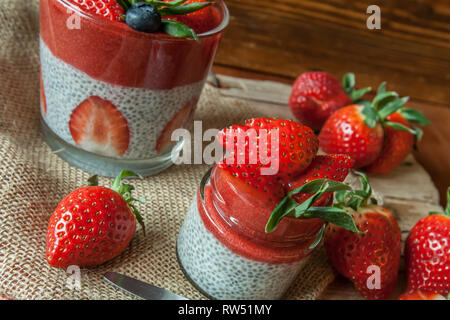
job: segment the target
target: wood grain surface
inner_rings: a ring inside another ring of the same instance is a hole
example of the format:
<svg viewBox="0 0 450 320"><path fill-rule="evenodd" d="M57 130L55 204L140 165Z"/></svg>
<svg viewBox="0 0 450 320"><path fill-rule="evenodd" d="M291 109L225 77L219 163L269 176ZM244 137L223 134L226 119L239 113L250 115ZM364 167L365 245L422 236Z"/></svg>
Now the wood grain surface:
<svg viewBox="0 0 450 320"><path fill-rule="evenodd" d="M328 71L339 77L350 70L357 74L357 83L361 86L376 86L383 81L388 81L388 88L397 90L401 95L408 95L422 101L437 103L449 108L450 93L450 2L446 0L380 0L375 3L381 7L381 30L369 30L366 26L366 8L375 2L371 0L356 1L344 0L245 0L225 0L231 12L230 25L222 41L216 60L217 65L242 69L292 79L305 70L320 69Z"/></svg>

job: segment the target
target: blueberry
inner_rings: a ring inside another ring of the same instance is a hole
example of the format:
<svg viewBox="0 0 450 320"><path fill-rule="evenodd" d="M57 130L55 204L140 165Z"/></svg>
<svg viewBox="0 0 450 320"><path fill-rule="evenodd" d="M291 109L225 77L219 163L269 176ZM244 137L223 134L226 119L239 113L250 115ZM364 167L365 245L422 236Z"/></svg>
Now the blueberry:
<svg viewBox="0 0 450 320"><path fill-rule="evenodd" d="M161 16L157 9L152 5L145 2L138 2L128 9L126 16L126 22L131 28L135 30L144 32L151 33L158 31L161 25Z"/></svg>

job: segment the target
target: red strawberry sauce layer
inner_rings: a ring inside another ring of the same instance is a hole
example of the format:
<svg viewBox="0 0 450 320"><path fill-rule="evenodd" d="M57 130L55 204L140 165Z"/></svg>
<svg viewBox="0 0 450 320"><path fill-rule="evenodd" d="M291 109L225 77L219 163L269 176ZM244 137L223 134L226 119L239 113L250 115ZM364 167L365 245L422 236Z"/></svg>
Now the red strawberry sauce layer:
<svg viewBox="0 0 450 320"><path fill-rule="evenodd" d="M272 206L247 196L244 189L238 190L236 186L236 181L230 182L231 176L225 171L216 168L212 171L211 182L205 188L205 201L203 202L198 191L197 202L199 213L206 228L224 245L236 254L252 260L274 264L289 263L297 262L305 257L311 252L308 248L316 238L317 233L323 224L322 219L300 219L286 218L281 221L274 232L265 234L265 226L276 204Z"/></svg>
<svg viewBox="0 0 450 320"><path fill-rule="evenodd" d="M69 2L65 0L40 0L40 27L42 39L56 57L84 72L94 79L117 85L157 90L168 89L201 81L206 78L222 33L201 37L201 44L191 39L181 39L172 37L162 33L151 34L134 31L126 24L122 22L110 21L100 16L83 15L79 13L68 13ZM81 18L81 27L77 29L69 29L67 25L70 17L74 14ZM222 19L222 15L217 14L218 18Z"/></svg>

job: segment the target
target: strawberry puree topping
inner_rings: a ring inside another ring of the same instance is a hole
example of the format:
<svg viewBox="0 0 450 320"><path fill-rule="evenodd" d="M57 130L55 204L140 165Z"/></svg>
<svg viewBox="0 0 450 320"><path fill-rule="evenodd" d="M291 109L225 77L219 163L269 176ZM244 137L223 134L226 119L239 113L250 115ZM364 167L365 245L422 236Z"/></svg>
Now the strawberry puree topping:
<svg viewBox="0 0 450 320"><path fill-rule="evenodd" d="M54 55L65 62L86 73L92 78L114 84L130 87L135 87L151 89L168 89L201 81L206 77L213 59L220 38L220 34L202 37L201 44L191 39L179 39L160 33L150 34L134 31L124 23L115 21L110 21L102 17L85 17L73 12L68 12L68 8L63 5L64 0L42 0L40 6L41 37ZM76 28L70 23L80 19L80 27Z"/></svg>
<svg viewBox="0 0 450 320"><path fill-rule="evenodd" d="M265 233L264 229L273 208L260 202L247 199L233 187L221 170L213 170L211 185L205 186L205 200L203 204L199 194L197 200L199 212L205 226L219 241L235 253L252 260L277 264L282 263L290 263L298 261L307 256L311 252L307 249L315 239L317 233L324 221L318 219L293 219L287 218L282 220L275 231L269 234Z"/></svg>

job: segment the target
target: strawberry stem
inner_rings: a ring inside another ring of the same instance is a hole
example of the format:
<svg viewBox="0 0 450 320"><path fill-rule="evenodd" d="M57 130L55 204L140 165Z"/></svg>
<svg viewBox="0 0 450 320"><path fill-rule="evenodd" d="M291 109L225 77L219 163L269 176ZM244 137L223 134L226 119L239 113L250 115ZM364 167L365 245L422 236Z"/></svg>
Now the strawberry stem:
<svg viewBox="0 0 450 320"><path fill-rule="evenodd" d="M132 171L128 170L122 170L118 176L117 176L113 182L111 189L115 191L121 195L127 203L131 209L136 218L137 222L140 224L143 230L145 236L145 226L143 218L136 207L133 202L145 203L145 198L139 198L139 199L132 197L132 191L135 189L134 186L127 184L121 182L122 179L133 177L137 177L142 179L142 176Z"/></svg>
<svg viewBox="0 0 450 320"><path fill-rule="evenodd" d="M447 192L447 202L446 207L444 212L430 212L429 215L444 215L448 217L450 217L450 187L448 187Z"/></svg>
<svg viewBox="0 0 450 320"><path fill-rule="evenodd" d="M93 175L95 176L91 176L88 180L88 186L98 186L98 175Z"/></svg>
<svg viewBox="0 0 450 320"><path fill-rule="evenodd" d="M339 207L313 207L314 203L327 192L351 190L351 187L343 183L326 179L316 179L288 193L286 197L281 200L272 213L266 225L266 233L269 233L275 230L278 224L284 217L289 216L297 218L319 218L335 224L353 232L360 233L351 215L345 210ZM313 195L300 204L291 197L299 192L312 193Z"/></svg>
<svg viewBox="0 0 450 320"><path fill-rule="evenodd" d="M194 3L191 3L177 6L167 7L166 7L159 9L161 16L174 15L183 15L198 11L212 5L212 2L198 2Z"/></svg>
<svg viewBox="0 0 450 320"><path fill-rule="evenodd" d="M126 0L117 0L118 4L123 8L125 12L130 8L131 4ZM134 0L130 0L132 1Z"/></svg>
<svg viewBox="0 0 450 320"><path fill-rule="evenodd" d="M360 234L364 233L358 229L353 218L347 211L352 210L356 211L361 207L367 206L372 194L372 190L367 177L364 173L359 172L355 172L360 178L362 189L358 190L354 190L348 185L341 182L325 179L317 179L303 185L288 193L286 197L282 199L273 211L266 225L266 234L275 230L278 224L284 217L288 216L298 218L319 218L353 232ZM327 192L336 192L336 197L337 203L330 207L313 207L314 203L323 196ZM312 193L313 195L300 204L291 197L299 192ZM311 246L316 247L322 236L319 231L318 237ZM449 189L449 200L450 198L450 187Z"/></svg>
<svg viewBox="0 0 450 320"><path fill-rule="evenodd" d="M355 84L355 77L354 73L348 73L344 75L342 82L342 86L345 92L349 95L351 99L354 103L358 103L364 95L372 90L371 87L367 87L362 89L356 89L354 88Z"/></svg>
<svg viewBox="0 0 450 320"><path fill-rule="evenodd" d="M392 122L386 119L393 113L398 112L409 122L413 122L423 126L430 124L429 120L419 111L411 108L404 108L403 106L409 99L409 97L400 98L396 92L392 91L386 91L386 82L382 82L378 88L377 93L372 102L361 100L358 102L364 106L362 112L365 117L364 122L369 128L374 128L377 123L381 123L384 127L390 127L396 130L405 131L409 132L415 136L418 141L422 138L423 132L420 128L413 126L409 127L396 122ZM348 86L355 81L349 80L343 81L343 84Z"/></svg>

